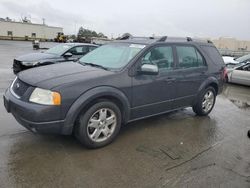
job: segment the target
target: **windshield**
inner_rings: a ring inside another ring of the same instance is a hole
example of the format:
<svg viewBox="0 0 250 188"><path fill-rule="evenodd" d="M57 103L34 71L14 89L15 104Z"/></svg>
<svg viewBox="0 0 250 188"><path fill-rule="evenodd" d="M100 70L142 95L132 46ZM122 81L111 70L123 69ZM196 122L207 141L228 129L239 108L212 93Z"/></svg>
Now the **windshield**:
<svg viewBox="0 0 250 188"><path fill-rule="evenodd" d="M145 45L137 44L114 43L112 44L108 44L100 47L82 57L79 61L83 64L85 63L87 64L89 63L99 65L103 67L105 67L109 69L120 69L122 68L136 55L145 47Z"/></svg>
<svg viewBox="0 0 250 188"><path fill-rule="evenodd" d="M245 55L236 59L236 61L241 62L243 62L247 60L250 60L250 54L246 55Z"/></svg>
<svg viewBox="0 0 250 188"><path fill-rule="evenodd" d="M44 52L47 53L54 54L57 55L61 55L69 49L71 48L71 46L66 44L62 44L58 45L49 49Z"/></svg>

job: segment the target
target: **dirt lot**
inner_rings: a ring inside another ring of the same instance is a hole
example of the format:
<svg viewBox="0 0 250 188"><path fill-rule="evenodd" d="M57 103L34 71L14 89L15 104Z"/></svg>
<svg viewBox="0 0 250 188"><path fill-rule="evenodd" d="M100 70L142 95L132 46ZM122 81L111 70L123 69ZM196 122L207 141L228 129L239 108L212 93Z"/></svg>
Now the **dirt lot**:
<svg viewBox="0 0 250 188"><path fill-rule="evenodd" d="M2 99L0 104L0 187L127 187L226 187L237 187L241 188L250 187L250 140L247 136L247 132L250 128L250 88L236 85L226 85L223 94L217 97L215 108L208 117L197 117L189 108L164 115L135 122L123 127L117 140L109 146L96 150L88 150L83 147L71 136L36 135L28 131L16 122L12 116L5 111ZM33 52L31 42L0 41L0 97L14 78L11 68L14 57L26 53ZM43 47L56 45L54 43L42 43Z"/></svg>

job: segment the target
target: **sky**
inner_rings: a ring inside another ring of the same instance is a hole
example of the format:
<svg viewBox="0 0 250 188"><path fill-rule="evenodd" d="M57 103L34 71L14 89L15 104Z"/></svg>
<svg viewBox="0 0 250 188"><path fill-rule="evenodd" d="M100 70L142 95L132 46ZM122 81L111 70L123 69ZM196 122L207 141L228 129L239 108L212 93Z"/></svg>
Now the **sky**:
<svg viewBox="0 0 250 188"><path fill-rule="evenodd" d="M183 36L212 38L225 37L232 37L243 40L250 40L250 0L122 0L70 0L66 1L60 0L0 0L0 17L5 18L7 16L17 21L26 16L34 23L42 23L42 18L44 18L47 25L63 27L65 34L76 34L80 26L103 33L109 37L116 37L127 32L135 36Z"/></svg>

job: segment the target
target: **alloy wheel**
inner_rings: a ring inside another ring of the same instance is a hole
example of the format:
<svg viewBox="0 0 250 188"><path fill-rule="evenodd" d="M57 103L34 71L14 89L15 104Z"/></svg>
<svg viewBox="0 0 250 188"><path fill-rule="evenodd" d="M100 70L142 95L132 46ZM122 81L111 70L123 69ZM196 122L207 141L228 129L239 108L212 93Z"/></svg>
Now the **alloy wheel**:
<svg viewBox="0 0 250 188"><path fill-rule="evenodd" d="M102 108L93 113L93 114L89 120L87 126L87 132L90 139L95 142L102 142L107 140L114 132L115 128L117 124L117 119L116 115L113 110L112 110L108 108Z"/></svg>

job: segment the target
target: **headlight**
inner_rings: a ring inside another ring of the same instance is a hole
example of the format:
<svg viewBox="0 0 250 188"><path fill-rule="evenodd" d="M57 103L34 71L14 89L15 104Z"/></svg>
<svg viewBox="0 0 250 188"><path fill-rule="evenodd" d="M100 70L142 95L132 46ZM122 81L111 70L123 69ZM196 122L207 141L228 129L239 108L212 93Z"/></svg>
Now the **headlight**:
<svg viewBox="0 0 250 188"><path fill-rule="evenodd" d="M60 105L61 103L61 97L60 93L47 90L39 88L35 88L31 95L29 99L30 102L39 103L37 104L52 105Z"/></svg>
<svg viewBox="0 0 250 188"><path fill-rule="evenodd" d="M22 62L23 65L28 66L34 66L38 64L40 62Z"/></svg>

